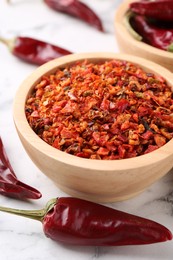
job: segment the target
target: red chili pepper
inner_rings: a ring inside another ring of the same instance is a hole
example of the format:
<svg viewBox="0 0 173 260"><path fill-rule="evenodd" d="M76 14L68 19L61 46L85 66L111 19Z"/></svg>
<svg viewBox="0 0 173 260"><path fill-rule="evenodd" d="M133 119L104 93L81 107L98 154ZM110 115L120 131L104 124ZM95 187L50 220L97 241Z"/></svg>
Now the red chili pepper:
<svg viewBox="0 0 173 260"><path fill-rule="evenodd" d="M100 19L96 13L89 7L85 4L77 0L44 0L45 3L51 8L57 11L65 13L78 18L82 20L101 31L105 31L103 29L102 23Z"/></svg>
<svg viewBox="0 0 173 260"><path fill-rule="evenodd" d="M134 12L138 14L157 19L167 21L173 21L173 1L171 0L161 0L149 1L144 0L140 1L132 2L130 5L130 9Z"/></svg>
<svg viewBox="0 0 173 260"><path fill-rule="evenodd" d="M146 18L144 16L136 15L131 19L131 24L135 31L140 34L143 38L143 41L157 48L168 51L173 52L173 29L171 29L159 28L148 22Z"/></svg>
<svg viewBox="0 0 173 260"><path fill-rule="evenodd" d="M12 197L19 199L38 199L42 196L40 192L37 190L23 183L18 180L10 163L5 151L2 141L1 136L0 139L0 194L7 196Z"/></svg>
<svg viewBox="0 0 173 260"><path fill-rule="evenodd" d="M99 30L103 32L104 31L102 23L99 17L98 16L90 7L78 0L43 0L49 7L55 10L75 17L93 26ZM9 3L12 1L10 0L5 0Z"/></svg>
<svg viewBox="0 0 173 260"><path fill-rule="evenodd" d="M50 200L44 209L31 211L25 210L10 209L4 207L0 207L0 211L2 211L19 215L38 220L42 222L44 232L46 236L58 242L80 246L78 245L95 246L109 246L132 245L137 245L148 244L167 241L172 239L173 237L170 231L162 225L151 220L133 215L91 202L76 198L68 197L63 197L56 199Z"/></svg>
<svg viewBox="0 0 173 260"><path fill-rule="evenodd" d="M53 59L66 55L73 53L69 51L60 47L56 46L46 42L31 38L27 37L16 37L16 38L9 40L5 40L7 39L0 38L0 41L6 44L9 48L13 55L23 60L33 64L41 65Z"/></svg>

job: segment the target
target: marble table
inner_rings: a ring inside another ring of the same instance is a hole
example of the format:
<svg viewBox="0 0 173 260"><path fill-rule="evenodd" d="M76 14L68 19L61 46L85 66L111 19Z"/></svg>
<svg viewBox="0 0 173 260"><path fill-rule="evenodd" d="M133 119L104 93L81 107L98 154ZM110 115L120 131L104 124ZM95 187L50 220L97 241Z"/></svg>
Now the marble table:
<svg viewBox="0 0 173 260"><path fill-rule="evenodd" d="M30 36L56 44L70 50L75 53L101 51L118 52L118 48L114 34L114 17L116 9L121 2L120 0L92 0L84 1L96 11L101 17L106 33L102 33L81 21L63 14L57 13L47 7L42 0L11 0L13 4L8 5L5 0L0 0L0 36L8 37L21 36ZM58 244L45 237L42 231L42 226L40 222L4 213L0 213L0 260L56 260L54 259L63 260L69 259L73 260L111 260L115 259L124 260L141 259L145 260L152 259L173 259L173 242L171 241L164 243L142 246L106 247L75 247ZM31 161L24 150L16 132L13 121L13 100L18 87L25 78L36 69L36 66L24 62L13 56L3 44L0 44L0 133L10 160L17 175L20 180L40 190L43 195L41 200L25 202L8 198L0 195L0 205L25 209L35 209L42 208L51 197L68 196L57 188ZM154 220L164 225L173 232L173 172L169 172L165 177L158 181L141 194L134 198L123 202L109 203L108 206Z"/></svg>

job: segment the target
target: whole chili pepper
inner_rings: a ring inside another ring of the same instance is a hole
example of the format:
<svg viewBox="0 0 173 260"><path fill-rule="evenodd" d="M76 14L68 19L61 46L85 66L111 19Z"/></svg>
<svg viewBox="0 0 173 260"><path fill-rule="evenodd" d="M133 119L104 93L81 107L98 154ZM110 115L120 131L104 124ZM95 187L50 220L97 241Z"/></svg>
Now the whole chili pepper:
<svg viewBox="0 0 173 260"><path fill-rule="evenodd" d="M1 137L0 138L0 194L7 196L12 197L19 199L38 199L42 196L40 192L37 190L23 183L18 180L10 163L5 151L3 143Z"/></svg>
<svg viewBox="0 0 173 260"><path fill-rule="evenodd" d="M100 19L96 13L87 5L78 0L43 0L46 5L52 9L59 12L65 13L72 16L77 18L89 24L99 30L103 32L104 31L102 23ZM12 1L10 0L5 0L9 3Z"/></svg>
<svg viewBox="0 0 173 260"><path fill-rule="evenodd" d="M51 8L57 11L65 13L78 18L82 20L101 31L104 31L103 28L102 22L101 21L97 14L89 7L85 4L77 0L44 0L45 3Z"/></svg>
<svg viewBox="0 0 173 260"><path fill-rule="evenodd" d="M30 63L38 65L41 65L53 59L66 55L73 53L69 51L60 47L56 46L46 42L31 38L27 37L16 37L16 38L8 40L0 37L0 41L6 44L11 52L12 52L12 54L21 59Z"/></svg>
<svg viewBox="0 0 173 260"><path fill-rule="evenodd" d="M143 41L157 48L168 51L173 52L173 29L159 28L152 24L148 22L146 18L144 16L138 15L134 15L131 20L131 24L135 31L141 35L143 39Z"/></svg>
<svg viewBox="0 0 173 260"><path fill-rule="evenodd" d="M171 0L161 0L149 1L144 0L140 1L132 2L130 5L130 9L134 12L138 14L153 18L160 20L169 21L173 21L173 1Z"/></svg>
<svg viewBox="0 0 173 260"><path fill-rule="evenodd" d="M145 218L140 217L120 211L101 205L91 202L76 198L68 197L62 197L56 199L50 200L44 209L31 211L25 210L10 209L4 207L0 207L0 211L3 211L19 215L38 220L42 222L44 232L46 236L58 242L75 245L98 246L109 246L132 245L140 245L161 242L172 239L172 234L167 228L160 224Z"/></svg>

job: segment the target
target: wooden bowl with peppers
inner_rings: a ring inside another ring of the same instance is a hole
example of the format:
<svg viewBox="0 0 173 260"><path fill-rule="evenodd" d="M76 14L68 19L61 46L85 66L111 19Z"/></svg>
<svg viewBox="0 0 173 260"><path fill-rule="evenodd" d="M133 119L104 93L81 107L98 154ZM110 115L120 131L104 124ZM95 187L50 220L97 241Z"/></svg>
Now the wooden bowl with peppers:
<svg viewBox="0 0 173 260"><path fill-rule="evenodd" d="M125 0L119 7L115 15L115 33L118 44L120 51L125 53L139 56L144 58L149 59L165 67L173 72L173 0L156 0L152 1L138 0Z"/></svg>
<svg viewBox="0 0 173 260"><path fill-rule="evenodd" d="M164 67L142 58L125 54L105 53L87 53L83 54L72 54L51 61L39 67L22 83L17 92L14 101L14 122L21 141L29 156L39 169L47 176L61 189L71 195L97 202L108 202L125 200L137 195L166 174L173 167L173 120L172 116L173 104L172 92L173 84L172 73Z"/></svg>

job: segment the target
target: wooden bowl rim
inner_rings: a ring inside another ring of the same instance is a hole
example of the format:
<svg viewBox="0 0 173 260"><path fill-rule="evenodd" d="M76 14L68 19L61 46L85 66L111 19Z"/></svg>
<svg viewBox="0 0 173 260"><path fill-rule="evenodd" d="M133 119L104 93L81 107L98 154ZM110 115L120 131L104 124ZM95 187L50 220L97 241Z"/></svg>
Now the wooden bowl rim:
<svg viewBox="0 0 173 260"><path fill-rule="evenodd" d="M115 20L114 18L115 26L115 30L119 30L117 31L123 36L124 40L129 42L132 46L136 46L142 50L143 51L145 51L151 55L155 55L162 59L169 59L173 61L173 53L162 50L145 43L137 40L129 33L124 24L124 21L123 23L125 13L127 12L129 8L129 4L136 1L137 0L126 0L119 6L115 14Z"/></svg>
<svg viewBox="0 0 173 260"><path fill-rule="evenodd" d="M159 65L147 60L143 58L137 57L131 55L121 54L106 52L100 53L85 53L73 54L58 58L47 63L39 67L29 76L25 79L18 89L15 96L13 104L13 117L16 128L18 132L24 139L27 143L46 156L50 158L72 166L88 169L88 174L92 173L92 170L97 170L101 172L107 171L107 173L115 171L122 171L126 170L139 168L139 174L140 172L140 168L149 165L154 164L167 158L173 155L173 138L163 146L156 150L148 154L133 158L117 160L94 160L82 158L72 155L68 154L57 149L49 145L36 135L29 125L26 118L24 109L26 100L28 93L35 83L39 81L42 75L48 74L55 70L57 67L72 63L78 60L82 60L86 59L91 60L97 60L101 59L105 60L112 59L116 59L129 61L139 65L147 70L156 74L161 74L167 81L169 85L173 88L173 84L172 73L165 68Z"/></svg>

